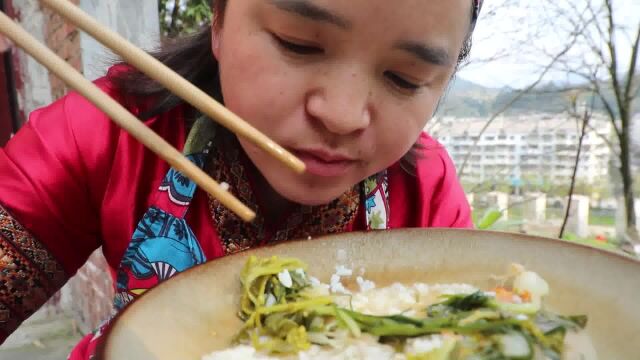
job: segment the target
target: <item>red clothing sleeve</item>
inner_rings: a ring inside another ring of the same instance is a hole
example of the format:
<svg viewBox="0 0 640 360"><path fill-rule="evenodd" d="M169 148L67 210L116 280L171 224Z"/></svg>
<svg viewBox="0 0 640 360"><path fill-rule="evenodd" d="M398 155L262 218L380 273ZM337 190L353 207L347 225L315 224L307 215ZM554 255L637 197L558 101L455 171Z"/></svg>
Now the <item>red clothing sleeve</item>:
<svg viewBox="0 0 640 360"><path fill-rule="evenodd" d="M0 152L0 203L50 251L60 262L68 275L72 275L85 261L88 256L101 245L99 213L115 147L117 132L114 126L107 121L102 120L105 116L101 114L96 114L97 110L78 94L71 94L49 106L33 112L25 125ZM99 136L85 137L77 134L97 133Z"/></svg>
<svg viewBox="0 0 640 360"><path fill-rule="evenodd" d="M470 207L466 196L457 176L456 168L446 151L444 149L439 151L442 173L439 183L435 187L433 196L431 197L432 207L428 219L432 227L468 228L473 227ZM424 172L429 171L422 166L419 171ZM422 215L426 215L425 211ZM423 221L427 221L426 217Z"/></svg>
<svg viewBox="0 0 640 360"><path fill-rule="evenodd" d="M60 100L31 114L29 122L0 150L0 343L25 319L42 305L52 295L83 265L90 254L101 246L112 271L116 268L130 240L135 226L153 200L153 195L170 166L113 123L106 115L77 93L71 93ZM185 141L186 129L182 107L178 107L143 122L175 147L181 149ZM121 94L111 84L109 76L123 70L113 67L106 76L94 82L100 89L137 115L142 111L132 101ZM190 224L199 237L211 239L210 219L205 217L207 210Z"/></svg>
<svg viewBox="0 0 640 360"><path fill-rule="evenodd" d="M0 317L0 340L4 340L22 321L38 308L65 283L101 244L99 212L117 137L116 129L98 110L77 94L70 94L49 106L33 112L25 125L0 151L0 251L5 256L0 263L0 311L6 311ZM89 138L78 134L96 134ZM101 86L105 91L109 88L102 82Z"/></svg>
<svg viewBox="0 0 640 360"><path fill-rule="evenodd" d="M470 207L463 189L457 177L456 169L445 148L424 132L420 137L419 141L423 148L418 153L414 170L415 174L411 174L397 164L390 168L389 177L390 224L391 228L414 227L469 228L473 227Z"/></svg>

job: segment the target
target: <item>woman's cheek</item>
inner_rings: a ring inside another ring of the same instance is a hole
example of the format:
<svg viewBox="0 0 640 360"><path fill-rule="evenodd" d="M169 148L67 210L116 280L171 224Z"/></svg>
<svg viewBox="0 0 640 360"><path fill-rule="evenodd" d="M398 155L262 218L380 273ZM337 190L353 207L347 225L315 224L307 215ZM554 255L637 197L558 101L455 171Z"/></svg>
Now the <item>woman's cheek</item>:
<svg viewBox="0 0 640 360"><path fill-rule="evenodd" d="M421 116L411 112L400 111L396 114L390 116L386 119L396 119L398 120L384 121L386 125L377 131L378 135L381 140L379 142L382 152L386 153L392 161L397 160L409 151L420 135L424 126L423 122L418 120Z"/></svg>
<svg viewBox="0 0 640 360"><path fill-rule="evenodd" d="M383 170L400 160L407 152L410 149L413 142L405 140L401 140L405 137L397 131L393 132L388 131L378 137L373 155L367 171L371 173L376 173Z"/></svg>
<svg viewBox="0 0 640 360"><path fill-rule="evenodd" d="M281 104L282 97L280 89L284 87L279 80L282 76L280 70L268 63L267 59L254 57L248 58L238 57L236 62L230 59L230 65L223 67L223 92L226 106L232 111L261 130L265 130L268 121L276 116L273 104Z"/></svg>

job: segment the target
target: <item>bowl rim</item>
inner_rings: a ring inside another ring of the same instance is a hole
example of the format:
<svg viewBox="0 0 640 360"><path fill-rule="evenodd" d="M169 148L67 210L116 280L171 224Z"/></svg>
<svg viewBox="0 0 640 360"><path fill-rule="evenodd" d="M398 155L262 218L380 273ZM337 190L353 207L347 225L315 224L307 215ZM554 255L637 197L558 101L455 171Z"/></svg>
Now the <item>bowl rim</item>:
<svg viewBox="0 0 640 360"><path fill-rule="evenodd" d="M621 252L616 252L580 243L555 238L533 235L500 231L457 228L434 228L399 228L376 231L356 231L339 233L320 236L310 239L297 239L275 243L253 248L240 252L207 261L177 274L167 280L172 280L181 276L185 276L213 262L230 261L240 256L247 257L259 249L284 247L294 243L299 243L309 241L321 241L328 242L337 237L349 238L379 232L398 233L415 232L430 233L447 233L463 235L467 233L476 233L481 232L488 235L508 236L521 241L541 242L552 243L556 246L575 248L616 259L629 262L640 268L640 258L636 258ZM101 334L96 347L94 360L106 360L106 352L115 326L121 318L127 315L135 304L140 302L154 290L164 286L170 282L166 280L142 294L138 298L116 314L108 323L107 327Z"/></svg>

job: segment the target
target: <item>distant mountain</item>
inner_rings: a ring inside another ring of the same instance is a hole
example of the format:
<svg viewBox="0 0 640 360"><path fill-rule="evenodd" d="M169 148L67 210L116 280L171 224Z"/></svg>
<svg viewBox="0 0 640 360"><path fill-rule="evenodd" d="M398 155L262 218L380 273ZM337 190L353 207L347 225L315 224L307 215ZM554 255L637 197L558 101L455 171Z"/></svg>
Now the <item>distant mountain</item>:
<svg viewBox="0 0 640 360"><path fill-rule="evenodd" d="M463 94L485 93L488 91L494 93L501 90L498 88L492 88L481 85L465 79L460 77L455 77L452 81L450 87L451 91L455 91L456 93Z"/></svg>
<svg viewBox="0 0 640 360"><path fill-rule="evenodd" d="M486 87L456 76L452 81L447 90L438 110L439 115L444 115L458 117L483 116L489 116L492 105L500 91L500 89Z"/></svg>
<svg viewBox="0 0 640 360"><path fill-rule="evenodd" d="M519 95L519 90L505 87L499 89L487 87L458 77L452 81L438 110L438 116L469 117L480 117L489 116L503 108ZM562 87L556 84L549 83L541 86L526 94L510 105L506 115L518 115L536 112L558 113L565 111L569 107L570 101L569 97L561 91ZM596 98L595 105L597 111L605 111L602 102ZM614 95L611 90L605 97L613 103ZM635 108L635 113L640 113L640 105ZM589 103L591 99L584 99ZM637 79L640 81L640 74Z"/></svg>

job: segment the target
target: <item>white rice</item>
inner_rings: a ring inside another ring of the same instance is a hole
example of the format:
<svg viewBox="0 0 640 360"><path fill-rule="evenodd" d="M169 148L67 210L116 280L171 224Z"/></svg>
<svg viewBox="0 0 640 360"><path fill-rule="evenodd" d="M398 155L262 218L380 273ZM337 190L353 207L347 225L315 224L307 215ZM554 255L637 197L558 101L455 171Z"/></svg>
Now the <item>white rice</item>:
<svg viewBox="0 0 640 360"><path fill-rule="evenodd" d="M360 276L358 276L356 280L360 290L360 292L366 292L375 289L375 284L373 281L367 280Z"/></svg>
<svg viewBox="0 0 640 360"><path fill-rule="evenodd" d="M353 271L352 270L347 268L343 265L338 265L340 266L336 266L336 269L335 274L341 277L349 277L353 275Z"/></svg>
<svg viewBox="0 0 640 360"><path fill-rule="evenodd" d="M383 345L378 343L376 338L365 335L360 338L352 341L342 349L329 349L314 345L308 350L300 353L294 356L282 357L271 357L259 353L253 348L249 346L243 345L208 355L203 357L202 360L313 360L317 359L338 360L371 359L372 360L406 360L405 356L401 354L396 354L393 348L387 345Z"/></svg>
<svg viewBox="0 0 640 360"><path fill-rule="evenodd" d="M444 338L439 335L432 335L408 340L406 350L410 353L414 354L427 353L440 348L444 345Z"/></svg>

